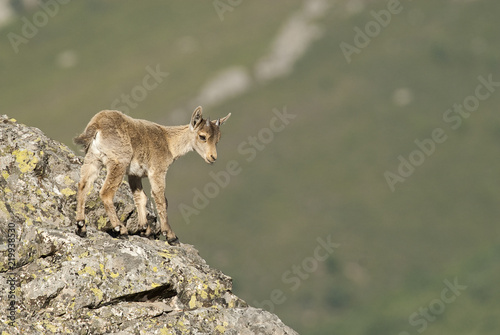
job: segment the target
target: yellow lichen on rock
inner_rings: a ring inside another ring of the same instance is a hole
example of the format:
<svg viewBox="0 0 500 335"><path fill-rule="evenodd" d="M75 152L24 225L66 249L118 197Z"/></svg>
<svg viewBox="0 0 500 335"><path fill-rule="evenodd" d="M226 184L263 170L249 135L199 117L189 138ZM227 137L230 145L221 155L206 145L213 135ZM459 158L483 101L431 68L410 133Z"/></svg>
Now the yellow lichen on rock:
<svg viewBox="0 0 500 335"><path fill-rule="evenodd" d="M78 272L79 275L81 275L85 273L90 274L88 275L94 276L96 275L96 271L90 267L88 266L85 267L85 268L79 271Z"/></svg>
<svg viewBox="0 0 500 335"><path fill-rule="evenodd" d="M69 176L65 176L64 180L64 184L67 186L73 185L76 182L72 180Z"/></svg>
<svg viewBox="0 0 500 335"><path fill-rule="evenodd" d="M99 300L102 300L103 298L103 293L100 289L96 288L91 288L91 290L96 296Z"/></svg>
<svg viewBox="0 0 500 335"><path fill-rule="evenodd" d="M202 303L197 300L196 295L197 294L193 294L188 304L190 309L194 309L197 308L202 307Z"/></svg>
<svg viewBox="0 0 500 335"><path fill-rule="evenodd" d="M71 196L72 195L76 194L76 191L73 190L69 188L64 188L66 189L62 189L61 192L63 194L67 197Z"/></svg>
<svg viewBox="0 0 500 335"><path fill-rule="evenodd" d="M177 254L175 252L171 252L171 250L167 249L163 249L163 252L158 252L159 255L165 258L171 258ZM166 241L165 243L167 243Z"/></svg>
<svg viewBox="0 0 500 335"><path fill-rule="evenodd" d="M226 327L227 323L228 322L224 322L224 325L217 325L215 328L215 330L221 333L222 335L226 330L225 325Z"/></svg>
<svg viewBox="0 0 500 335"><path fill-rule="evenodd" d="M16 156L16 161L18 164L19 169L22 173L26 173L30 171L34 170L39 160L38 159L33 152L31 152L25 149L26 150L17 150L13 151L13 155Z"/></svg>
<svg viewBox="0 0 500 335"><path fill-rule="evenodd" d="M106 217L102 216L100 216L100 217L97 221L98 225L98 229L102 229L106 226L107 222L107 221Z"/></svg>
<svg viewBox="0 0 500 335"><path fill-rule="evenodd" d="M11 208L12 208L14 214L23 214L24 212L25 204L21 202L18 202L14 204L11 204Z"/></svg>
<svg viewBox="0 0 500 335"><path fill-rule="evenodd" d="M169 328L165 327L160 330L161 335L171 335L174 334L170 332Z"/></svg>
<svg viewBox="0 0 500 335"><path fill-rule="evenodd" d="M89 252L87 251L84 252L77 257L81 258L84 258L89 256Z"/></svg>
<svg viewBox="0 0 500 335"><path fill-rule="evenodd" d="M105 272L105 268L103 264L101 263L99 264L100 268L100 269L102 273L102 278L105 279L107 278L107 276Z"/></svg>
<svg viewBox="0 0 500 335"><path fill-rule="evenodd" d="M59 330L56 329L58 328L53 325L47 322L47 323L44 324L44 328L49 330L53 333L55 333Z"/></svg>

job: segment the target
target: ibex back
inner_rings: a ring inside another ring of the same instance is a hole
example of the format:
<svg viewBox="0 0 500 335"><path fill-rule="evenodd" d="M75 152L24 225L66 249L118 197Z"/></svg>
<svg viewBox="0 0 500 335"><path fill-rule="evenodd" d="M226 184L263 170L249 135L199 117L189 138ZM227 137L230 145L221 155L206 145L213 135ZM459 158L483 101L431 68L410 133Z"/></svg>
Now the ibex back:
<svg viewBox="0 0 500 335"><path fill-rule="evenodd" d="M81 171L81 178L78 186L76 222L77 226L76 233L82 237L86 237L85 212L85 201L91 187L103 165L107 167L107 175L100 192L104 207L114 230L121 235L128 235L128 230L119 220L114 207L113 198L126 173L128 179L138 214L139 226L145 236L151 235L151 228L147 223L146 209L147 197L144 192L141 179L148 176L151 186L152 196L155 202L162 233L171 245L178 245L179 241L168 222L167 211L168 203L164 194L166 174L169 166L179 157L194 149L207 163L212 164L217 158L216 145L221 135L219 127L232 115L213 121L203 119L201 107L197 107L193 113L189 125L167 127L149 121L134 119L118 111L106 110L100 112L93 117L82 134L75 138L75 143L83 146L86 154Z"/></svg>

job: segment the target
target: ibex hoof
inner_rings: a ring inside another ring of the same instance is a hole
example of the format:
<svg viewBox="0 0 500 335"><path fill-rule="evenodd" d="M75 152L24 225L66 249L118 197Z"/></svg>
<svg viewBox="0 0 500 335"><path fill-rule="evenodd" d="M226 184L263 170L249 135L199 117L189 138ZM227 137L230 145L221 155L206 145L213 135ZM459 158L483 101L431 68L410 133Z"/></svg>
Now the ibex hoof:
<svg viewBox="0 0 500 335"><path fill-rule="evenodd" d="M75 232L77 235L83 238L85 238L87 235L87 231L80 228L78 226Z"/></svg>
<svg viewBox="0 0 500 335"><path fill-rule="evenodd" d="M155 234L153 234L142 231L140 234L140 236L148 239L153 240L155 239Z"/></svg>
<svg viewBox="0 0 500 335"><path fill-rule="evenodd" d="M87 235L86 231L85 222L84 220L78 220L76 223L77 229L76 227L75 233L79 236L83 238L85 238Z"/></svg>
<svg viewBox="0 0 500 335"><path fill-rule="evenodd" d="M128 229L123 225L119 225L114 228L114 231L117 232L115 233L120 235L118 237L122 239L128 239Z"/></svg>
<svg viewBox="0 0 500 335"><path fill-rule="evenodd" d="M143 237L148 237L153 234L151 234L151 228L148 223L147 225L142 226L138 231L140 232L140 236Z"/></svg>
<svg viewBox="0 0 500 335"><path fill-rule="evenodd" d="M176 237L172 239L167 239L167 242L170 244L168 245L175 246L179 246L180 244L179 239L176 235Z"/></svg>
<svg viewBox="0 0 500 335"><path fill-rule="evenodd" d="M77 235L83 238L86 238L87 237L87 233L86 231L82 231L77 229L76 232Z"/></svg>

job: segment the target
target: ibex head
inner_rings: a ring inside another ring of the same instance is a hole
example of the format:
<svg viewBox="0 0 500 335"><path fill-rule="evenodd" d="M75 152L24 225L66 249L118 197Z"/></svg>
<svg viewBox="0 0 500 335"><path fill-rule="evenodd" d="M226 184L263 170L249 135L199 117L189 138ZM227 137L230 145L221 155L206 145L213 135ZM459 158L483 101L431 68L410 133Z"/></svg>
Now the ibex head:
<svg viewBox="0 0 500 335"><path fill-rule="evenodd" d="M222 118L212 121L209 119L203 119L201 106L198 106L193 113L191 118L190 127L193 137L193 147L198 153L207 163L211 164L215 162L217 158L217 153L216 146L221 137L220 126L230 117L231 113Z"/></svg>

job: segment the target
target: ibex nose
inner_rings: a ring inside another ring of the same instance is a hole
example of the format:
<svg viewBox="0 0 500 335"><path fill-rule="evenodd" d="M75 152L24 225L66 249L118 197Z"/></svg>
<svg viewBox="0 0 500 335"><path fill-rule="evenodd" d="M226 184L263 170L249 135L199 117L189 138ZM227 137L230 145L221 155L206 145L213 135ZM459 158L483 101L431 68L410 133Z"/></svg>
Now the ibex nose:
<svg viewBox="0 0 500 335"><path fill-rule="evenodd" d="M216 156L212 155L210 156L213 162L215 162L217 158Z"/></svg>

